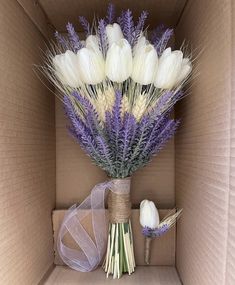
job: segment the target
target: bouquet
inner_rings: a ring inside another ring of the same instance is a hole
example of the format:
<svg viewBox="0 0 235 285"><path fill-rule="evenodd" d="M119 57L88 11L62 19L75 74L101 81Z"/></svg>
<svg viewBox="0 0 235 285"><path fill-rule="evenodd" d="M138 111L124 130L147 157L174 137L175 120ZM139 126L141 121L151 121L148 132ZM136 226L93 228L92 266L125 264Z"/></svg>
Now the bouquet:
<svg viewBox="0 0 235 285"><path fill-rule="evenodd" d="M80 39L72 24L68 22L67 29L68 33L66 37L56 32L57 43L52 45L45 58L45 66L41 68L59 91L58 95L64 104L65 112L70 122L69 131L92 161L106 172L110 180L102 189L109 187L108 207L109 211L109 226L106 255L103 266L108 275L112 273L114 278L120 278L123 272L134 273L135 264L130 216L131 211L130 188L131 176L135 171L149 163L152 157L158 154L165 144L174 134L180 122L172 117L171 112L175 103L183 97L182 87L188 79L192 69L192 65L189 55L183 54L182 50L173 50L167 46L169 41L173 34L173 30L160 25L148 36L144 26L147 18L147 12L143 11L135 24L131 10L123 11L116 19L114 7L110 4L105 18L96 20L92 25L83 17L78 17L86 35L85 41ZM73 252L63 246L60 252L63 259L68 265L76 269L76 258L70 256ZM88 258L91 265L88 270L83 263L82 271L88 271L94 269L98 264L94 255L92 261ZM101 249L97 261L101 261L103 253ZM61 251L67 249L67 255ZM89 246L79 246L85 249Z"/></svg>

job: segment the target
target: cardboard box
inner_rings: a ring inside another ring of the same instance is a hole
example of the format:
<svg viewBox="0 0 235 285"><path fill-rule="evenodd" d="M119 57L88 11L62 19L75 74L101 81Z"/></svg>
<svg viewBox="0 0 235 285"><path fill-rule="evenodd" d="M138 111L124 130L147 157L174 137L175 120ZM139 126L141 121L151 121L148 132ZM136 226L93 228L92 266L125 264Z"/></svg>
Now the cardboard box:
<svg viewBox="0 0 235 285"><path fill-rule="evenodd" d="M172 267L138 267L135 277L122 279L128 284L143 282L147 284L180 284L179 278L184 285L235 285L235 227L234 223L235 211L235 183L234 150L235 126L234 113L235 67L234 40L235 2L231 0L154 0L139 1L135 0L121 1L113 0L119 10L129 8L135 11L135 16L143 9L150 10L150 28L161 22L176 28L175 42L178 47L185 38L198 53L197 68L199 74L194 80L190 89L191 95L179 104L176 110L176 116L182 118L182 124L177 135L151 164L133 176L132 185L132 202L136 207L144 197L155 201L160 209L169 209L176 205L180 208L184 208L184 214L177 227L175 243L171 243L175 233L171 231L169 239L171 251L164 250L168 261L164 263L163 247L166 241L156 242L156 265L172 265ZM44 50L47 39L52 37L54 29L63 32L68 21L78 23L77 16L81 14L91 19L94 14L102 15L108 1L54 0L10 0L0 2L0 84L1 88L0 121L1 125L0 150L0 285L28 285L37 284L77 284L102 283L100 271L86 275L77 273L61 267L53 269L54 259L52 217L52 211L63 209L84 199L95 184L106 179L105 174L91 163L78 146L67 134L65 127L66 123L60 104L31 70L34 63L41 64L40 48ZM141 250L137 249L136 254L141 265ZM63 213L55 211L54 218ZM52 275L45 281L52 269ZM158 254L158 246L162 246Z"/></svg>

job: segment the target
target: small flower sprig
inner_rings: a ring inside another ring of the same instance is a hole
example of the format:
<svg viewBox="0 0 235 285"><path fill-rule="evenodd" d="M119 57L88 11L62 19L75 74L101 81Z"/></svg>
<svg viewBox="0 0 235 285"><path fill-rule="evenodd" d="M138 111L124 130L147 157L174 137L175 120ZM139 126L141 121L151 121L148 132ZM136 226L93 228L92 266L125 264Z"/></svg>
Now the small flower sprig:
<svg viewBox="0 0 235 285"><path fill-rule="evenodd" d="M177 219L181 216L183 209L181 209L177 210L176 208L172 209L159 223L159 216L158 211L153 201L143 200L140 205L140 223L143 227L142 232L145 238L145 262L146 264L150 264L150 252L151 242L154 238L159 237L165 234L172 227L176 224Z"/></svg>

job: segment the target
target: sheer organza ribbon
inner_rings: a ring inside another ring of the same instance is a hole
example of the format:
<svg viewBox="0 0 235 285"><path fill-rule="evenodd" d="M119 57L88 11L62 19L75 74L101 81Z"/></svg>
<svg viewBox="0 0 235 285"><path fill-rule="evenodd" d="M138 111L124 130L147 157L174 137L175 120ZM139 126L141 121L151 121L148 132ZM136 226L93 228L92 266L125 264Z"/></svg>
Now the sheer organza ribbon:
<svg viewBox="0 0 235 285"><path fill-rule="evenodd" d="M58 234L57 243L58 253L65 264L78 271L87 272L94 270L100 263L104 255L106 249L108 233L107 222L105 215L105 200L109 190L110 190L118 194L128 194L130 190L130 181L127 179L115 179L113 180L98 184L93 188L90 195L79 205L76 204L69 208L65 215ZM89 235L80 222L91 213L94 241ZM64 244L63 239L68 232L79 247L80 250L68 247Z"/></svg>

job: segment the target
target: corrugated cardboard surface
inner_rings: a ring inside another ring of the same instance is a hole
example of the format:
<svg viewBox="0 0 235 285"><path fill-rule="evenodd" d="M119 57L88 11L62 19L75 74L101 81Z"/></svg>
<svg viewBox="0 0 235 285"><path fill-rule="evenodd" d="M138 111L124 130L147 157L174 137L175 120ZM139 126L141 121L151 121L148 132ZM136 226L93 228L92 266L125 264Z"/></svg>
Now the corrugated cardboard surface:
<svg viewBox="0 0 235 285"><path fill-rule="evenodd" d="M39 1L23 0L16 0L19 4L24 10L27 15L31 20L37 27L42 33L47 39L49 35L48 27L49 29L49 21L45 12L41 7Z"/></svg>
<svg viewBox="0 0 235 285"><path fill-rule="evenodd" d="M230 189L231 178L229 172L234 172L234 168L230 168L230 135L231 113L231 13L231 1L217 1L203 0L196 1L190 0L177 29L177 39L181 42L185 37L195 48L204 49L198 60L200 74L193 84L192 93L180 106L178 115L182 118L182 125L176 137L176 197L177 207L184 207L184 214L177 228L177 268L184 285L212 285L234 284L234 279L229 283L225 283L228 225L228 216L229 194L233 195ZM235 223L231 220L230 232L234 234L232 226ZM230 241L232 251L234 242ZM234 205L231 195L230 204ZM234 256L234 251L229 253ZM234 258L232 262L234 267Z"/></svg>
<svg viewBox="0 0 235 285"><path fill-rule="evenodd" d="M175 264L175 228L173 228L163 236L154 240L151 245L151 265L171 265L171 266ZM141 232L141 227L139 221L139 210L132 210L132 226L134 241L135 256L137 265L145 265L144 260L144 238ZM63 219L66 210L55 210L53 213L53 220L54 240L55 260L55 264L62 265L63 263L58 254L56 245L58 233L59 228ZM94 238L91 221L91 215L88 215L82 222L82 224L92 238ZM79 248L69 234L66 235L64 240L65 244L73 248ZM168 212L168 210L159 210L160 218L163 218ZM106 211L107 215L108 220L108 211Z"/></svg>
<svg viewBox="0 0 235 285"><path fill-rule="evenodd" d="M103 285L107 284L124 285L144 285L142 284L151 285L182 285L179 279L175 268L170 266L158 266L160 267L152 266L140 266L135 269L135 273L130 276L127 274L123 275L121 279L112 280L112 277L106 278L104 271L100 268L92 272L88 273L78 272L67 267L63 266L57 266L54 270L51 275L45 283L45 285L63 285L67 284L72 285L84 284L85 285Z"/></svg>
<svg viewBox="0 0 235 285"><path fill-rule="evenodd" d="M104 17L106 12L107 6L110 1L106 0L101 1L99 0L91 0L87 1L81 0L40 0L40 3L46 12L52 24L60 31L65 31L65 27L68 21L74 23L77 30L81 30L78 20L78 15L82 15L87 17L87 19L92 23L94 16ZM174 26L177 22L185 4L186 0L166 0L162 1L150 0L141 1L133 0L113 0L112 3L114 3L118 14L122 10L131 9L134 13L134 17L136 21L143 10L148 10L150 14L148 22L150 24L150 28L154 28L160 23L164 23L167 25Z"/></svg>
<svg viewBox="0 0 235 285"><path fill-rule="evenodd" d="M75 203L80 202L89 194L91 190L97 183L105 181L107 178L104 172L94 165L91 162L90 158L86 156L77 143L68 133L66 126L68 123L65 118L63 109L61 103L57 101L56 106L56 181L57 189L56 202L57 208L63 208L68 207ZM146 199L154 200L159 208L172 208L175 203L174 174L174 140L172 139L156 158L146 167L136 172L133 176L131 186L132 204L139 204L141 200Z"/></svg>
<svg viewBox="0 0 235 285"><path fill-rule="evenodd" d="M55 198L55 141L54 118L54 98L39 81L32 70L32 65L40 61L40 53L39 48L44 46L44 40L40 33L32 23L16 0L0 1L0 95L1 99L0 108L0 206L0 285L28 285L37 284L47 270L53 262L53 243L51 221L51 212L54 206Z"/></svg>
<svg viewBox="0 0 235 285"><path fill-rule="evenodd" d="M231 128L230 133L230 184L229 203L228 222L228 230L227 253L226 276L226 285L231 285L235 284L235 47L235 16L234 18L235 12L235 2L232 1L231 11L232 15L232 51L231 55L232 55L231 59L232 67L232 80L231 84L232 88L231 99L231 104L230 108L231 112L230 124Z"/></svg>

